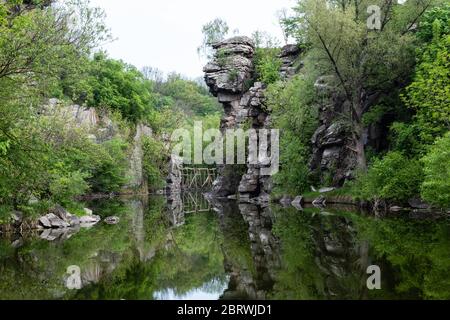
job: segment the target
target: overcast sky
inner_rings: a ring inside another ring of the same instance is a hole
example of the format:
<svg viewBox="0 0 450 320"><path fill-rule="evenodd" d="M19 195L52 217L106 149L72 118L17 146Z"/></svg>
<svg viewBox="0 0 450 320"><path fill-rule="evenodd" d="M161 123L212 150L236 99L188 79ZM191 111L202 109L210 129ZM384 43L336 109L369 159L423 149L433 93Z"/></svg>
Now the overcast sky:
<svg viewBox="0 0 450 320"><path fill-rule="evenodd" d="M296 0L129 0L125 1L117 0L91 0L92 5L103 8L107 15L107 25L111 28L113 35L118 40L104 46L112 58L121 59L136 66L140 69L144 66L150 66L158 68L167 73L175 71L191 78L202 76L202 68L205 63L198 58L197 49L202 40L201 28L206 23L218 17L224 19L228 24L231 30L239 29L241 35L249 35L256 30L266 31L282 40L282 34L276 18L277 11L283 8L292 8Z"/></svg>

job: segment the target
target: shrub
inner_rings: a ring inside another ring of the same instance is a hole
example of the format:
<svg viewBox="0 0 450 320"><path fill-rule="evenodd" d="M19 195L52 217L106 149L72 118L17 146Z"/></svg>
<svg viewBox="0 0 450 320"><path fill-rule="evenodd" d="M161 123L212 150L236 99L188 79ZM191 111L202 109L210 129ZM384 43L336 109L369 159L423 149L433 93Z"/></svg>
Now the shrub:
<svg viewBox="0 0 450 320"><path fill-rule="evenodd" d="M103 143L99 149L99 157L100 163L93 169L92 176L89 180L93 191L100 192L117 192L127 183L129 179L127 175L128 166L127 153L128 144L120 138L114 138L114 139Z"/></svg>
<svg viewBox="0 0 450 320"><path fill-rule="evenodd" d="M308 165L309 151L305 145L301 143L300 139L291 135L285 135L281 142L281 158L283 165L279 173L274 176L274 182L283 190L277 190L281 192L287 192L290 194L300 194L309 188L310 183L309 178L310 174Z"/></svg>
<svg viewBox="0 0 450 320"><path fill-rule="evenodd" d="M143 150L144 154L143 161L143 168L146 176L148 180L149 187L153 189L163 188L165 182L165 178L167 174L167 163L168 155L165 151L163 143L150 137L143 138Z"/></svg>
<svg viewBox="0 0 450 320"><path fill-rule="evenodd" d="M74 172L60 173L54 175L53 179L50 184L49 188L52 195L52 199L57 203L65 205L69 202L76 197L84 194L88 191L89 187L88 183L84 180L87 178L87 174L79 171Z"/></svg>
<svg viewBox="0 0 450 320"><path fill-rule="evenodd" d="M424 181L421 187L421 194L423 199L432 204L445 208L450 207L450 133L448 133L443 137L438 139L432 147L429 152L422 160L424 164L424 174L425 176Z"/></svg>
<svg viewBox="0 0 450 320"><path fill-rule="evenodd" d="M395 201L404 202L420 193L420 185L422 181L422 168L419 160L409 159L399 152L391 152L381 159L376 159L365 175L359 177L358 181L354 184L354 191L355 195L366 200L383 199L391 201Z"/></svg>
<svg viewBox="0 0 450 320"><path fill-rule="evenodd" d="M280 173L275 176L275 182L278 183L283 190L278 191L296 194L300 194L308 189L310 181L310 176L308 165L310 154L310 139L318 125L318 117L317 108L313 107L314 97L314 93L313 82L306 79L300 76L296 76L286 83L279 82L269 85L266 93L267 107L272 113L274 128L280 129L280 158L282 165Z"/></svg>
<svg viewBox="0 0 450 320"><path fill-rule="evenodd" d="M259 48L256 50L255 61L255 65L258 76L258 80L262 82L267 85L276 82L280 79L280 73L279 71L282 65L282 61L278 57L280 50L276 48Z"/></svg>

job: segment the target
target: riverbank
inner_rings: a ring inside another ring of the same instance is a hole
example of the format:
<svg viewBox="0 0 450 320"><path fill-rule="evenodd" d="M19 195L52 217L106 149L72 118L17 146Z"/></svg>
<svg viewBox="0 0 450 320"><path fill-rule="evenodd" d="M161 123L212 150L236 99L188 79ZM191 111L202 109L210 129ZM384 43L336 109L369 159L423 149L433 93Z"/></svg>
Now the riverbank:
<svg viewBox="0 0 450 320"><path fill-rule="evenodd" d="M376 201L369 201L359 199L352 194L351 190L344 188L337 189L331 188L324 188L322 189L306 193L302 195L274 194L271 198L271 203L278 203L285 207L291 206L301 210L304 205L310 205L318 207L325 207L328 205L350 205L360 210L364 210L377 217L395 216L401 213L409 213L410 216L416 218L432 218L432 219L450 217L450 210L446 210L434 207L426 203L420 199L411 199L406 203L397 203L381 199Z"/></svg>

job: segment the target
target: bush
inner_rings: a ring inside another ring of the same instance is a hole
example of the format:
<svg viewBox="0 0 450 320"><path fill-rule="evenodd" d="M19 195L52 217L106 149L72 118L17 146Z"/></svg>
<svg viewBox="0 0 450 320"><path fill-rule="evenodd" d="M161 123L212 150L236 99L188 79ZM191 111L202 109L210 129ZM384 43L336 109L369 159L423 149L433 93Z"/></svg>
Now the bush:
<svg viewBox="0 0 450 320"><path fill-rule="evenodd" d="M416 122L410 123L396 122L391 125L390 130L390 143L392 150L397 151L404 153L408 152L409 154L414 156L419 155L424 151L424 145L417 138L420 134L421 128Z"/></svg>
<svg viewBox="0 0 450 320"><path fill-rule="evenodd" d="M274 128L280 129L280 158L282 165L280 173L275 176L275 182L284 190L278 190L281 192L286 192L294 194L299 194L307 190L310 184L310 175L308 165L311 152L310 147L310 140L318 125L318 115L317 108L313 107L314 101L314 93L313 82L303 78L302 76L296 76L286 83L278 82L268 86L266 93L267 106L272 113Z"/></svg>
<svg viewBox="0 0 450 320"><path fill-rule="evenodd" d="M382 159L376 159L373 164L369 169L366 175L360 176L354 187L354 194L359 197L366 200L385 199L383 200L405 202L411 198L420 194L420 185L422 181L422 168L420 162L416 160L409 159L399 152L390 152Z"/></svg>
<svg viewBox="0 0 450 320"><path fill-rule="evenodd" d="M100 163L93 169L92 176L89 181L93 191L100 192L117 192L127 183L129 179L127 175L128 166L127 153L128 144L120 138L114 138L114 139L103 143L99 149L99 157Z"/></svg>
<svg viewBox="0 0 450 320"><path fill-rule="evenodd" d="M74 172L60 173L55 175L51 183L49 188L52 195L52 199L57 203L59 203L63 205L67 205L71 200L78 196L85 194L89 190L89 186L85 179L87 178L87 174L79 171Z"/></svg>
<svg viewBox="0 0 450 320"><path fill-rule="evenodd" d="M164 187L165 182L165 178L168 173L167 170L167 160L169 156L165 150L162 142L149 137L143 138L143 150L144 154L143 161L143 168L148 181L149 187L152 189L156 189Z"/></svg>
<svg viewBox="0 0 450 320"><path fill-rule="evenodd" d="M255 65L258 76L258 80L262 82L267 85L276 82L280 79L280 73L279 71L282 65L282 61L278 57L280 50L276 48L259 48L256 50L255 61Z"/></svg>
<svg viewBox="0 0 450 320"><path fill-rule="evenodd" d="M422 198L431 204L446 208L450 207L450 133L448 133L443 137L438 139L436 142L431 148L429 152L422 160L424 164L424 171L425 177L421 189Z"/></svg>
<svg viewBox="0 0 450 320"><path fill-rule="evenodd" d="M309 178L310 174L308 165L309 151L307 147L296 137L289 135L285 135L282 140L280 146L281 158L283 165L279 173L274 176L274 181L277 186L281 186L278 189L282 188L282 190L277 190L283 193L296 194L300 194L309 189L310 183Z"/></svg>

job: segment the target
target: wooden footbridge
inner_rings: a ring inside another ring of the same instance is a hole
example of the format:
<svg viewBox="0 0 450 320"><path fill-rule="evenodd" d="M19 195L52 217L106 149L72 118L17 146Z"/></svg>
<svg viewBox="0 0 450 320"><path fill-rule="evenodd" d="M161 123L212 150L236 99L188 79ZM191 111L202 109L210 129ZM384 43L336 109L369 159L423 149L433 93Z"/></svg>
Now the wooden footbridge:
<svg viewBox="0 0 450 320"><path fill-rule="evenodd" d="M218 174L216 168L211 168L189 167L181 167L181 173L182 177L181 186L182 190L204 190L211 189L214 181L216 180Z"/></svg>
<svg viewBox="0 0 450 320"><path fill-rule="evenodd" d="M184 214L189 214L205 212L210 212L212 208L211 205L200 192L183 192L181 196L182 197L183 209Z"/></svg>

